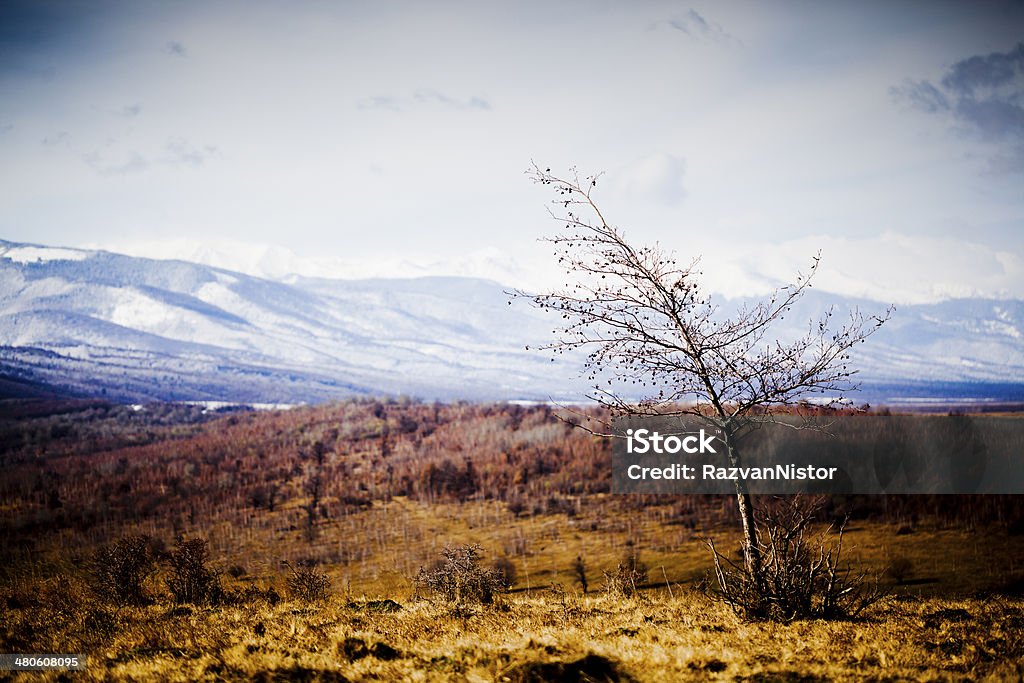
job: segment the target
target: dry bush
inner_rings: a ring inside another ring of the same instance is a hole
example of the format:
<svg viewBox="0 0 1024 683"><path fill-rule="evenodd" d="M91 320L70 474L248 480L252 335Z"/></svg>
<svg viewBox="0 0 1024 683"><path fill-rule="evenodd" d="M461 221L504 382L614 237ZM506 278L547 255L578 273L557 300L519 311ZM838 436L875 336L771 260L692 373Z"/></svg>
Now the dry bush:
<svg viewBox="0 0 1024 683"><path fill-rule="evenodd" d="M167 560L172 574L167 579L167 585L176 603L186 603L197 604L217 602L222 595L218 572L207 566L209 555L206 541L202 539L187 540L179 536L174 549L168 556Z"/></svg>
<svg viewBox="0 0 1024 683"><path fill-rule="evenodd" d="M287 591L290 598L306 602L318 602L326 599L330 586L330 578L324 573L311 566L303 567L295 567L286 563L291 571L286 581Z"/></svg>
<svg viewBox="0 0 1024 683"><path fill-rule="evenodd" d="M891 559L885 571L887 576L897 583L901 584L910 579L914 572L914 563L910 558L903 556L898 556Z"/></svg>
<svg viewBox="0 0 1024 683"><path fill-rule="evenodd" d="M626 597L634 595L637 591L647 580L649 570L646 564L640 561L637 551L630 551L617 566L614 572L603 572L605 582L604 587L606 592L613 596Z"/></svg>
<svg viewBox="0 0 1024 683"><path fill-rule="evenodd" d="M477 544L446 547L442 553L443 559L431 568L421 568L415 580L417 589L423 588L446 601L454 603L475 602L487 604L491 603L495 594L507 590L508 586L501 571L481 566L481 546Z"/></svg>
<svg viewBox="0 0 1024 683"><path fill-rule="evenodd" d="M145 582L157 572L157 546L153 539L146 535L133 535L123 537L110 545L102 547L95 553L91 567L94 586L99 596L121 605L137 605L146 604L151 601L145 590Z"/></svg>
<svg viewBox="0 0 1024 683"><path fill-rule="evenodd" d="M761 560L759 571L753 575L746 567L719 553L711 539L708 544L713 554L718 587L711 594L725 603L737 614L745 619L785 621L801 618L853 618L882 597L883 593L877 578L855 570L848 564L841 561L845 520L839 525L835 544L829 543L827 537L834 527L830 526L815 538L808 538L808 529L821 503L797 496L789 499L779 499L776 505L767 507L759 516L758 544Z"/></svg>

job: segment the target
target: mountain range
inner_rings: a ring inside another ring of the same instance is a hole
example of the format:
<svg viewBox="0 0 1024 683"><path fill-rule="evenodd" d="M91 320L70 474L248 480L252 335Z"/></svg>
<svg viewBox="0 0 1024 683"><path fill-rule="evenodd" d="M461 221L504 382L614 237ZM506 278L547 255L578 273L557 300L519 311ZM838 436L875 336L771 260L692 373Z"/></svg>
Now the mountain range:
<svg viewBox="0 0 1024 683"><path fill-rule="evenodd" d="M358 280L293 276L276 280L185 261L138 258L97 250L71 249L0 241L0 395L43 395L100 396L127 403L160 400L259 403L317 402L361 395L404 395L426 399L580 401L587 389L578 355L552 359L546 353L525 348L549 341L558 321L506 294L506 287L492 281L467 277L430 277ZM891 403L1024 401L1024 301L958 298L931 304L899 306L887 324L858 350L854 360L864 387L856 400ZM782 337L806 329L807 321L832 305L837 319L855 308L868 313L883 313L886 303L854 299L812 290L783 322ZM741 302L723 301L723 310Z"/></svg>

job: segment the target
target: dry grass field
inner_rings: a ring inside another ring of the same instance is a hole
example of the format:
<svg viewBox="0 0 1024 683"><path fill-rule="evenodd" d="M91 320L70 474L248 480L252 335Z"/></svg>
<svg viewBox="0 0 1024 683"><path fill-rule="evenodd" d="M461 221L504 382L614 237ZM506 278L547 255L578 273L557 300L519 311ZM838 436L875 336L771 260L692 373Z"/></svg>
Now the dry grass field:
<svg viewBox="0 0 1024 683"><path fill-rule="evenodd" d="M548 408L426 404L364 401L264 414L213 415L184 407L19 406L0 421L0 532L0 653L86 653L87 671L0 675L0 680L390 680L627 681L1020 680L1024 673L1024 505L1015 497L922 496L828 499L816 532L834 540L827 521L848 515L843 557L878 579L888 595L854 620L797 620L786 624L743 621L708 592L711 557L704 541L712 536L721 550L738 546L733 500L719 497L620 496L609 494L607 444L557 420ZM434 566L446 547L480 544L484 569L499 568L511 587L489 603L441 600L415 581L421 568ZM151 538L154 562L139 587L138 600L119 598L97 578L98 551L139 533ZM210 590L185 593L173 581L177 537L193 540L210 552L201 562ZM295 589L288 580L301 572L330 581L325 599ZM645 571L632 592L609 580L632 557Z"/></svg>
<svg viewBox="0 0 1024 683"><path fill-rule="evenodd" d="M849 680L1018 680L1024 673L1024 600L993 596L963 599L889 597L858 621L841 622L745 623L704 595L677 587L673 598L660 589L628 597L550 590L506 596L490 606L460 607L426 601L365 601L336 596L317 604L287 601L272 606L262 600L238 606L200 607L168 604L116 609L100 606L65 608L53 605L4 612L7 629L21 626L20 620L38 623L37 648L88 653L88 670L72 674L75 680L419 681L660 681L699 680L806 681ZM59 680L59 673L21 675L32 680Z"/></svg>

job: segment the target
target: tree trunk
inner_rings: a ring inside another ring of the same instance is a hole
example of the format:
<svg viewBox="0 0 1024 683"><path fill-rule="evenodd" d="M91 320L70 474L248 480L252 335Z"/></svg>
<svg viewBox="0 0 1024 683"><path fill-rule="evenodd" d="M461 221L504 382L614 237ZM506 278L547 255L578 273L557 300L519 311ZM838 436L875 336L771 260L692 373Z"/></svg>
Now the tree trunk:
<svg viewBox="0 0 1024 683"><path fill-rule="evenodd" d="M746 571L751 579L759 584L761 572L761 558L758 543L753 504L745 479L737 478L735 484L738 508L740 514L743 536L742 544ZM735 443L732 427L725 427L723 431L729 462L732 467L741 467L741 457Z"/></svg>

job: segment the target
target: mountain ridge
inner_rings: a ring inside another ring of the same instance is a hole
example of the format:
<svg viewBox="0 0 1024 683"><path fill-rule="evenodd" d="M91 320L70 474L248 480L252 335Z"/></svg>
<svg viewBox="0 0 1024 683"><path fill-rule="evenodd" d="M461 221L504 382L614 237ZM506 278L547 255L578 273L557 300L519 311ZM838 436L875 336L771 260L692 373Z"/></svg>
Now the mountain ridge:
<svg viewBox="0 0 1024 683"><path fill-rule="evenodd" d="M504 286L486 279L439 275L356 280L295 276L274 280L186 261L149 259L106 252L0 241L0 376L38 386L62 387L69 393L135 402L150 400L217 400L270 403L318 402L352 396L399 394L442 400L580 400L587 390L579 357L556 359L525 348L551 341L552 319L520 300L510 302ZM1024 300L976 298L902 306L854 359L866 387L908 387L925 399L942 399L945 393L980 393L979 400L1006 398L1024 384ZM833 305L837 320L857 308L868 313L885 311L885 303L810 291L780 326L780 336L800 334L808 320ZM885 394L866 392L865 400L885 400ZM987 384L997 396L984 396Z"/></svg>

